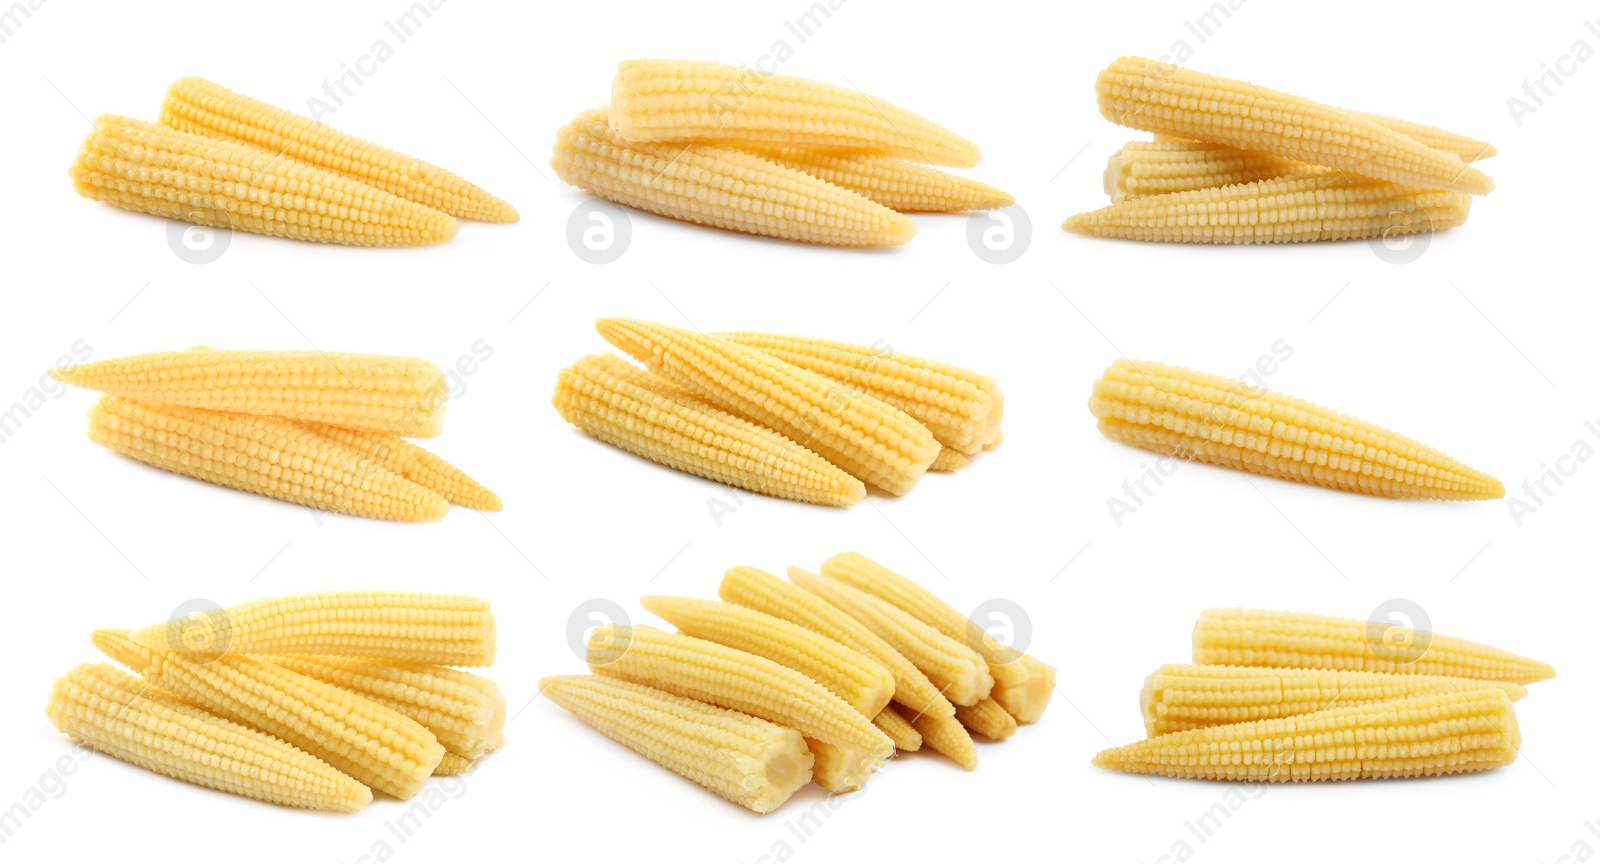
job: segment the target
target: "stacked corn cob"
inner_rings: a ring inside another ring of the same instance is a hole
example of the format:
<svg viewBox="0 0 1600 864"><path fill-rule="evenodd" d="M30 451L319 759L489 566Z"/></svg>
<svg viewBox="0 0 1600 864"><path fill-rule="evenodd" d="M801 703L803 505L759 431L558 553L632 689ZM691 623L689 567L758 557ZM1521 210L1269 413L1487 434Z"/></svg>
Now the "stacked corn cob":
<svg viewBox="0 0 1600 864"><path fill-rule="evenodd" d="M753 492L810 503L847 507L864 497L866 483L893 495L905 495L927 470L956 470L974 453L999 445L1004 396L993 378L968 370L896 352L893 348L757 333L704 334L636 320L607 318L596 323L600 333L615 346L646 365L646 372L613 355L587 356L560 373L553 402L561 416L591 436L655 462Z"/></svg>
<svg viewBox="0 0 1600 864"><path fill-rule="evenodd" d="M504 743L505 701L494 681L451 666L489 666L495 655L495 624L487 602L471 597L390 592L323 592L258 601L130 631L96 630L93 643L137 677L106 663L85 663L56 680L45 711L56 728L91 748L174 778L280 805L351 812L371 802L374 789L403 800L417 793L430 775L461 773Z"/></svg>
<svg viewBox="0 0 1600 864"><path fill-rule="evenodd" d="M122 455L174 473L323 510L397 521L440 520L452 503L492 512L502 509L499 497L447 462L407 439L440 435L450 393L444 374L431 362L411 358L304 351L230 351L197 349L123 357L48 370L57 380L106 393L90 411L89 438Z"/></svg>
<svg viewBox="0 0 1600 864"><path fill-rule="evenodd" d="M1426 776L1486 770L1512 764L1522 743L1512 703L1526 695L1525 685L1555 676L1552 667L1489 646L1385 622L1256 610L1224 609L1204 612L1193 632L1193 663L1163 665L1147 678L1139 700L1148 739L1098 753L1094 765L1130 773L1213 780L1297 781Z"/></svg>
<svg viewBox="0 0 1600 864"><path fill-rule="evenodd" d="M973 734L998 742L1040 718L1054 690L1055 668L1003 644L921 586L856 553L842 553L822 564L821 575L790 567L790 583L749 566L727 570L716 601L659 596L642 598L641 605L678 629L674 634L646 626L607 624L592 631L586 645L591 675L547 676L540 684L542 693L606 735L725 798L764 814L812 781L833 794L859 790L896 750L915 751L926 745L970 771L977 765Z"/></svg>
<svg viewBox="0 0 1600 864"><path fill-rule="evenodd" d="M457 232L456 218L505 223L519 220L513 207L450 172L194 77L179 80L168 90L159 125L107 114L97 119L69 173L79 194L126 209L211 226L324 243L371 246L412 246L448 242Z"/></svg>
<svg viewBox="0 0 1600 864"><path fill-rule="evenodd" d="M888 246L906 243L917 229L905 212L953 212L1004 207L1013 203L1011 196L979 182L938 170L929 165L972 167L980 160L977 145L917 115L849 88L714 63L661 60L623 61L613 82L611 106L583 112L558 131L551 163L559 177L595 196L668 217L720 228L810 243L849 246Z"/></svg>
<svg viewBox="0 0 1600 864"><path fill-rule="evenodd" d="M1104 179L1112 206L1069 218L1062 228L1077 234L1151 241L1242 244L1387 237L1451 228L1466 221L1472 196L1489 193L1493 180L1467 162L1495 155L1492 145L1435 127L1331 107L1299 97L1142 58L1124 56L1099 75L1097 90L1101 115L1115 123L1156 134L1157 142L1131 142L1110 158Z"/></svg>

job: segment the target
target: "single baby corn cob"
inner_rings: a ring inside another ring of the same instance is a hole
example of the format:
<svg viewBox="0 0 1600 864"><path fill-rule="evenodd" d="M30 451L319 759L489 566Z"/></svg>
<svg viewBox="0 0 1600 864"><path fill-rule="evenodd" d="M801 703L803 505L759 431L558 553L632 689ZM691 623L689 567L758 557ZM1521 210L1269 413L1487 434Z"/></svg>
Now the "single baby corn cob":
<svg viewBox="0 0 1600 864"><path fill-rule="evenodd" d="M853 89L790 76L753 72L747 68L707 62L642 59L621 62L612 86L609 123L625 141L695 143L748 147L790 147L892 156L935 165L974 167L981 157L974 143L916 114Z"/></svg>
<svg viewBox="0 0 1600 864"><path fill-rule="evenodd" d="M1511 701L1504 691L1487 689L1425 695L1401 700L1337 707L1321 712L1210 727L1164 735L1100 752L1093 760L1096 766L1129 773L1212 780L1253 781L1301 781L1428 776L1486 770L1512 764L1522 743Z"/></svg>
<svg viewBox="0 0 1600 864"><path fill-rule="evenodd" d="M625 142L608 125L603 108L582 113L558 132L550 165L561 179L595 196L664 216L719 228L815 244L850 246L897 246L909 241L917 230L914 221L859 194L744 151L701 145L662 145Z"/></svg>
<svg viewBox="0 0 1600 864"><path fill-rule="evenodd" d="M305 423L306 429L335 441L419 485L442 496L450 503L490 512L500 512L504 506L497 495L442 458L414 443L392 433L362 431L325 424Z"/></svg>
<svg viewBox="0 0 1600 864"><path fill-rule="evenodd" d="M642 685L591 675L550 676L540 680L540 692L604 735L730 801L760 813L771 812L812 779L813 757L799 731L735 711L710 705Z"/></svg>
<svg viewBox="0 0 1600 864"><path fill-rule="evenodd" d="M811 678L764 658L703 640L639 625L609 625L595 628L588 639L587 660L594 673L630 681L746 713L799 730L805 736L838 746L876 752L892 751L892 742L865 716Z"/></svg>
<svg viewBox="0 0 1600 864"><path fill-rule="evenodd" d="M1128 143L1109 158L1104 177L1104 188L1114 204L1127 199L1248 183L1288 176L1314 176L1327 173L1327 169L1259 152L1197 142L1134 142Z"/></svg>
<svg viewBox="0 0 1600 864"><path fill-rule="evenodd" d="M887 706L874 717L873 724L890 737L898 751L913 752L921 749L922 741L920 733L892 706Z"/></svg>
<svg viewBox="0 0 1600 864"><path fill-rule="evenodd" d="M750 332L718 333L714 335L831 379L849 391L859 391L905 412L930 430L941 445L969 456L998 443L1005 399L994 378L966 369L898 352L889 345L866 346L828 340Z"/></svg>
<svg viewBox="0 0 1600 864"><path fill-rule="evenodd" d="M507 702L494 682L465 671L438 666L346 657L322 656L274 655L264 658L291 671L372 700L413 719L429 730L448 751L472 761L494 748L503 736Z"/></svg>
<svg viewBox="0 0 1600 864"><path fill-rule="evenodd" d="M818 682L868 718L874 717L887 706L894 692L894 679L886 669L865 655L821 634L768 614L727 602L660 596L640 597L640 605L677 628L680 633L759 656L798 672Z"/></svg>
<svg viewBox="0 0 1600 864"><path fill-rule="evenodd" d="M226 607L152 625L135 632L134 639L143 644L182 650L255 654L334 655L443 666L490 666L495 658L495 621L488 602L471 596L384 591L328 591L279 596Z"/></svg>
<svg viewBox="0 0 1600 864"><path fill-rule="evenodd" d="M187 659L196 655L136 643L125 630L97 630L91 635L95 645L108 656L185 701L225 718L277 737L320 758L364 784L404 800L417 792L446 752L429 730L402 714L357 695L289 671L270 662L229 652L197 662Z"/></svg>
<svg viewBox="0 0 1600 864"><path fill-rule="evenodd" d="M1505 494L1501 482L1413 439L1405 438L1383 428L1293 397L1231 379L1147 361L1118 359L1095 381L1089 407L1105 437L1149 450L1282 479L1386 497L1455 500L1497 499Z"/></svg>
<svg viewBox="0 0 1600 864"><path fill-rule="evenodd" d="M892 753L892 749L875 752L866 751L853 748L843 748L808 737L805 741L814 758L811 780L831 793L838 794L859 791Z"/></svg>
<svg viewBox="0 0 1600 864"><path fill-rule="evenodd" d="M1100 73L1096 87L1101 114L1112 122L1141 130L1258 151L1394 183L1486 195L1494 186L1490 178L1455 155L1433 149L1389 128L1325 105L1244 82L1214 76L1139 57L1121 57Z"/></svg>
<svg viewBox="0 0 1600 864"><path fill-rule="evenodd" d="M986 698L971 706L956 706L956 718L967 729L993 741L1002 741L1011 736L1018 728L1017 721L999 704L991 698Z"/></svg>
<svg viewBox="0 0 1600 864"><path fill-rule="evenodd" d="M1479 643L1384 622L1297 613L1231 608L1206 610L1197 621L1193 634L1193 660L1196 664L1285 667L1452 676L1524 685L1554 677L1555 671L1549 665Z"/></svg>
<svg viewBox="0 0 1600 864"><path fill-rule="evenodd" d="M1437 127L1396 118L1362 112L1350 111L1348 113L1405 135L1432 149L1451 153L1468 163L1496 156L1496 150L1492 144Z"/></svg>
<svg viewBox="0 0 1600 864"><path fill-rule="evenodd" d="M927 747L949 758L966 771L974 770L977 765L976 747L968 731L956 717L940 717L930 714L914 714L908 719Z"/></svg>
<svg viewBox="0 0 1600 864"><path fill-rule="evenodd" d="M913 713L929 713L944 717L953 717L954 707L913 663L861 622L819 597L754 567L739 566L727 570L719 587L719 595L723 600L763 612L807 628L854 649L871 658L890 672L895 681L894 700L909 707Z"/></svg>
<svg viewBox="0 0 1600 864"><path fill-rule="evenodd" d="M102 661L80 665L54 681L46 711L54 727L94 750L179 780L285 806L347 812L359 810L371 801L371 790L325 762L273 736L217 717Z"/></svg>
<svg viewBox="0 0 1600 864"><path fill-rule="evenodd" d="M223 486L319 509L372 518L414 522L441 520L450 505L444 498L290 421L135 401L104 395L89 412L89 439L115 452L160 469Z"/></svg>
<svg viewBox="0 0 1600 864"><path fill-rule="evenodd" d="M630 319L606 318L597 321L596 330L615 346L644 363L649 370L724 410L768 427L810 449L857 478L896 496L908 492L935 458L940 447L928 429L907 414L864 393L852 391L824 377L742 345L682 329Z"/></svg>
<svg viewBox="0 0 1600 864"><path fill-rule="evenodd" d="M1013 196L986 184L914 162L887 156L830 153L796 148L762 148L752 151L775 163L804 172L857 193L898 212L959 212L1004 208L1016 202Z"/></svg>
<svg viewBox="0 0 1600 864"><path fill-rule="evenodd" d="M450 216L347 177L248 146L194 135L153 124L107 114L99 116L68 173L81 196L128 210L209 226L307 241L359 246L416 246L447 242L457 234L457 221Z"/></svg>
<svg viewBox="0 0 1600 864"><path fill-rule="evenodd" d="M1313 713L1336 707L1479 689L1501 689L1515 702L1527 695L1525 686L1458 677L1431 675L1288 668L1166 664L1147 677L1139 698L1148 736L1225 724Z"/></svg>
<svg viewBox="0 0 1600 864"><path fill-rule="evenodd" d="M476 760L468 758L447 750L434 770L432 776L453 776L465 773L473 769L476 764Z"/></svg>
<svg viewBox="0 0 1600 864"><path fill-rule="evenodd" d="M1046 708L1055 689L1056 668L1027 654L1022 654L1018 660L1029 672L1028 678L1021 685L1005 686L997 683L990 696L1021 724L1037 723Z"/></svg>
<svg viewBox="0 0 1600 864"><path fill-rule="evenodd" d="M162 124L189 133L246 144L349 177L397 196L460 218L485 222L514 223L520 218L512 206L444 169L338 131L316 121L236 93L204 79L189 76L174 83L167 92L161 115Z"/></svg>
<svg viewBox="0 0 1600 864"><path fill-rule="evenodd" d="M127 356L51 369L48 374L65 383L138 401L232 413L269 416L410 437L435 437L441 433L450 392L443 372L431 362L413 358L314 351L243 351L193 349Z"/></svg>
<svg viewBox="0 0 1600 864"><path fill-rule="evenodd" d="M866 496L863 483L815 453L776 432L710 406L676 385L660 380L611 354L586 356L559 374L553 403L562 417L590 436L651 461L710 480L766 495L815 504L850 506Z"/></svg>
<svg viewBox="0 0 1600 864"><path fill-rule="evenodd" d="M970 457L957 451L942 447L938 454L930 465L928 471L933 472L952 472L964 468L970 464Z"/></svg>

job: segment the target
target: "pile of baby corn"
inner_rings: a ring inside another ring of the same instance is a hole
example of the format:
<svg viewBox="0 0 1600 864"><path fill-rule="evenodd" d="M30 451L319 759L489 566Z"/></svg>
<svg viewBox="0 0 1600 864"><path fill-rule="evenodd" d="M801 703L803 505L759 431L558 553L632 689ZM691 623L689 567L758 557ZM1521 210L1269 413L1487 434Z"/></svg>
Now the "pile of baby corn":
<svg viewBox="0 0 1600 864"><path fill-rule="evenodd" d="M89 411L89 438L112 451L157 468L223 486L331 512L398 521L440 520L452 504L499 512L500 498L449 463L407 439L441 435L450 392L445 374L430 361L411 358L312 351L230 351L202 348L136 355L52 369L49 374L57 380L107 394Z"/></svg>
<svg viewBox="0 0 1600 864"><path fill-rule="evenodd" d="M1069 218L1062 227L1076 234L1148 241L1242 244L1387 237L1452 228L1467 220L1472 195L1488 194L1493 180L1467 163L1495 155L1491 144L1422 124L1331 107L1292 95L1143 58L1123 56L1101 72L1096 86L1101 114L1114 123L1156 134L1156 142L1131 142L1110 159L1104 180L1112 206Z"/></svg>
<svg viewBox="0 0 1600 864"><path fill-rule="evenodd" d="M927 471L951 471L966 466L974 454L999 445L1004 396L993 378L965 369L899 353L890 347L748 332L706 334L637 320L605 318L595 324L602 337L646 366L643 370L612 354L589 355L559 373L553 403L562 417L592 437L662 465L756 493L814 504L848 506L864 498L867 484L895 496L906 494Z"/></svg>
<svg viewBox="0 0 1600 864"><path fill-rule="evenodd" d="M641 598L642 606L678 629L675 634L640 625L609 624L594 629L587 640L587 660L593 675L550 676L540 681L540 692L607 736L733 802L765 814L812 781L834 794L859 790L896 750L916 751L924 744L970 771L977 766L977 751L970 733L998 742L1040 718L1056 686L1054 667L1003 644L921 586L856 553L840 553L822 564L820 576L791 566L788 582L749 566L727 570L716 601L657 596Z"/></svg>
<svg viewBox="0 0 1600 864"><path fill-rule="evenodd" d="M1129 773L1196 779L1279 782L1427 776L1480 771L1509 765L1516 759L1521 739L1512 703L1527 695L1524 685L1554 677L1551 666L1482 644L1384 622L1258 610L1222 609L1203 613L1193 631L1193 663L1164 665L1147 678L1139 699L1148 739L1098 753L1094 765Z"/></svg>
<svg viewBox="0 0 1600 864"><path fill-rule="evenodd" d="M179 780L281 805L319 810L356 811L371 803L374 789L402 800L416 794L430 776L462 773L504 743L505 700L493 681L455 667L488 667L495 659L495 622L487 602L473 597L393 592L350 591L292 595L197 613L133 631L104 629L92 632L94 645L135 675L104 662L82 664L55 681L45 711L57 729L96 751Z"/></svg>
<svg viewBox="0 0 1600 864"><path fill-rule="evenodd" d="M514 207L444 169L332 129L328 126L231 91L204 79L187 77L171 85L157 124L104 113L95 121L69 173L78 194L128 210L209 226L315 242L367 246L415 246L447 242L457 234L457 219L502 223L519 221Z"/></svg>
<svg viewBox="0 0 1600 864"><path fill-rule="evenodd" d="M928 166L974 167L981 157L977 145L918 115L850 88L716 63L667 60L629 60L618 65L609 106L583 112L558 131L550 165L563 180L600 198L676 219L732 230L809 243L849 246L895 246L909 241L917 229L905 212L952 212L1006 207L1013 198L990 186Z"/></svg>

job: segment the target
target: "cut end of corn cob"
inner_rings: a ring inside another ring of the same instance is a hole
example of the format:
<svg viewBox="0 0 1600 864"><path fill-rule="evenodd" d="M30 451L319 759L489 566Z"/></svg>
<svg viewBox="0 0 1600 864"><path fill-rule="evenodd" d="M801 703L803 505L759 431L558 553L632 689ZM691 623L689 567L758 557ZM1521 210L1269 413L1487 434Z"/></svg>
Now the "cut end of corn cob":
<svg viewBox="0 0 1600 864"><path fill-rule="evenodd" d="M813 781L831 793L840 794L859 791L894 751L892 747L876 753L849 748L843 748L813 739L806 739L806 744L813 755Z"/></svg>
<svg viewBox="0 0 1600 864"><path fill-rule="evenodd" d="M1054 692L1057 672L1055 667L1024 653L1017 661L1029 670L1027 679L1020 684L1004 685L997 683L991 695L994 700L1022 725L1038 722L1047 707Z"/></svg>

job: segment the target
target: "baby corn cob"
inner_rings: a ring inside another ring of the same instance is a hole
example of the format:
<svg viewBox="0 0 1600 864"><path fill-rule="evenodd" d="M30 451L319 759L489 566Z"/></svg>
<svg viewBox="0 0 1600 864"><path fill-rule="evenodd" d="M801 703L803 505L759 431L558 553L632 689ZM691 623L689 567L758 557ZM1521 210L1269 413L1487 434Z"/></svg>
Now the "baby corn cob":
<svg viewBox="0 0 1600 864"><path fill-rule="evenodd" d="M1147 734L1153 736L1211 726L1313 713L1335 707L1365 704L1424 695L1482 689L1501 689L1515 702L1527 695L1525 686L1465 678L1430 675L1286 668L1167 664L1147 677L1140 698Z"/></svg>
<svg viewBox="0 0 1600 864"><path fill-rule="evenodd" d="M104 395L90 411L89 437L92 441L129 458L164 470L231 488L319 509L372 518L414 522L441 520L450 505L444 498L290 421L141 402Z"/></svg>
<svg viewBox="0 0 1600 864"><path fill-rule="evenodd" d="M797 790L811 782L813 759L800 732L765 720L629 682L588 675L550 676L540 680L540 692L598 731L651 760L733 802L761 814L780 806Z"/></svg>
<svg viewBox="0 0 1600 864"><path fill-rule="evenodd" d="M615 346L646 364L648 369L724 410L768 427L810 449L857 478L896 496L907 493L937 455L939 446L928 429L898 409L818 375L742 345L682 329L630 319L604 318L596 322L596 330Z"/></svg>
<svg viewBox="0 0 1600 864"><path fill-rule="evenodd" d="M907 242L917 231L912 220L859 194L744 151L701 145L660 145L624 142L608 125L603 108L584 112L558 131L550 165L561 179L595 196L663 216L724 229L810 243L846 246L896 246Z"/></svg>
<svg viewBox="0 0 1600 864"><path fill-rule="evenodd" d="M454 776L468 772L476 765L476 761L447 750L434 770L432 776Z"/></svg>
<svg viewBox="0 0 1600 864"><path fill-rule="evenodd" d="M967 369L901 353L889 346L865 346L828 340L750 332L717 333L715 337L737 343L839 383L845 390L862 392L908 414L928 428L942 446L971 456L988 446L998 444L1005 398L994 378Z"/></svg>
<svg viewBox="0 0 1600 864"><path fill-rule="evenodd" d="M991 698L986 698L973 705L956 707L956 718L967 729L993 741L1003 741L1014 733L1018 726L1017 722L1004 708Z"/></svg>
<svg viewBox="0 0 1600 864"><path fill-rule="evenodd" d="M767 659L812 678L870 719L886 707L895 691L892 675L874 660L832 639L780 618L727 602L659 596L640 597L641 606L674 626L684 635L717 643Z"/></svg>
<svg viewBox="0 0 1600 864"><path fill-rule="evenodd" d="M1468 163L1496 156L1496 150L1492 144L1437 127L1386 116L1354 111L1348 113L1405 135L1432 149L1451 153Z"/></svg>
<svg viewBox="0 0 1600 864"><path fill-rule="evenodd" d="M387 432L370 432L316 423L302 424L310 431L337 442L409 480L444 497L450 503L490 512L502 511L502 503L498 496L440 457L404 438Z"/></svg>
<svg viewBox="0 0 1600 864"><path fill-rule="evenodd" d="M928 468L929 472L952 472L964 468L971 463L969 456L947 448L942 448Z"/></svg>
<svg viewBox="0 0 1600 864"><path fill-rule="evenodd" d="M990 696L1021 724L1037 722L1046 708L1055 689L1056 668L1025 653L1017 659L1029 672L1028 678L1020 685L1005 686L997 683Z"/></svg>
<svg viewBox="0 0 1600 864"><path fill-rule="evenodd" d="M593 672L658 688L685 697L748 713L798 730L805 736L841 747L887 753L892 751L892 742L872 725L871 720L815 681L798 672L761 657L703 640L641 626L610 624L592 630L587 645L587 660Z"/></svg>
<svg viewBox="0 0 1600 864"><path fill-rule="evenodd" d="M927 747L949 758L966 771L974 770L977 765L976 747L968 731L955 716L941 717L930 714L914 714L908 719Z"/></svg>
<svg viewBox="0 0 1600 864"><path fill-rule="evenodd" d="M1212 780L1299 781L1428 776L1486 770L1512 764L1522 741L1510 699L1502 690L1471 690L1336 708L1315 713L1224 725L1173 733L1102 751L1093 759L1096 766L1129 773Z"/></svg>
<svg viewBox="0 0 1600 864"><path fill-rule="evenodd" d="M307 241L359 246L418 246L450 241L458 230L453 217L341 175L248 146L199 136L110 114L99 116L68 173L81 196L128 210L204 225Z"/></svg>
<svg viewBox="0 0 1600 864"><path fill-rule="evenodd" d="M104 653L187 702L279 738L318 757L366 785L404 800L417 792L446 752L431 732L406 716L362 697L287 670L269 662L232 653L206 658L207 662L192 662L182 653L162 647L141 645L130 638L127 631L99 630L91 634L95 645Z"/></svg>
<svg viewBox="0 0 1600 864"><path fill-rule="evenodd" d="M651 461L710 480L766 495L815 504L849 506L865 497L864 484L820 456L780 434L712 407L675 385L656 378L613 355L589 355L560 373L553 402L562 417L590 436Z"/></svg>
<svg viewBox="0 0 1600 864"><path fill-rule="evenodd" d="M194 784L286 806L346 812L359 810L371 801L371 790L332 766L278 738L213 715L106 663L83 663L55 681L45 710L55 728L97 751L157 773Z"/></svg>
<svg viewBox="0 0 1600 864"><path fill-rule="evenodd" d="M1554 677L1555 671L1549 665L1479 643L1384 622L1297 613L1232 608L1207 610L1199 618L1193 631L1193 663L1212 665L1263 666L1452 676L1524 685Z"/></svg>
<svg viewBox="0 0 1600 864"><path fill-rule="evenodd" d="M1295 96L1138 57L1122 57L1100 73L1096 87L1101 114L1109 121L1141 130L1252 150L1400 184L1485 195L1494 187L1491 178L1453 154L1432 149L1406 135L1344 111Z"/></svg>
<svg viewBox="0 0 1600 864"><path fill-rule="evenodd" d="M332 655L445 666L490 666L495 658L495 621L487 601L470 596L380 591L329 591L280 596L226 607L209 614L196 613L185 619L173 619L138 630L133 638L142 644L188 650L231 651L244 654Z"/></svg>
<svg viewBox="0 0 1600 864"><path fill-rule="evenodd" d="M758 146L792 147L892 156L930 164L966 167L976 166L980 157L977 145L918 115L855 90L801 78L752 71L742 67L707 62L643 59L620 63L611 94L610 123L624 141L696 143L749 147Z"/></svg>
<svg viewBox="0 0 1600 864"><path fill-rule="evenodd" d="M805 742L814 758L811 780L831 793L838 794L858 791L866 784L872 774L885 763L892 750L873 752L850 748L843 748L814 739L806 738Z"/></svg>
<svg viewBox="0 0 1600 864"><path fill-rule="evenodd" d="M1094 384L1089 407L1105 437L1152 451L1278 478L1385 497L1454 500L1480 500L1504 497L1502 483L1425 445L1364 421L1294 398L1235 380L1145 361L1119 359Z"/></svg>
<svg viewBox="0 0 1600 864"><path fill-rule="evenodd" d="M887 156L839 154L792 148L760 148L752 152L780 165L804 172L857 193L898 212L959 212L1004 208L1016 202L1013 196L986 184L914 162Z"/></svg>
<svg viewBox="0 0 1600 864"><path fill-rule="evenodd" d="M1104 176L1105 191L1115 204L1133 198L1250 183L1288 176L1314 176L1327 173L1327 169L1259 152L1197 142L1134 142L1128 143L1110 157Z"/></svg>
<svg viewBox="0 0 1600 864"><path fill-rule="evenodd" d="M921 734L892 706L887 706L874 717L873 724L891 738L897 751L912 752L919 750L922 744Z"/></svg>

